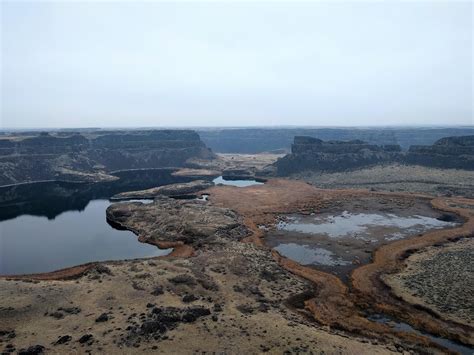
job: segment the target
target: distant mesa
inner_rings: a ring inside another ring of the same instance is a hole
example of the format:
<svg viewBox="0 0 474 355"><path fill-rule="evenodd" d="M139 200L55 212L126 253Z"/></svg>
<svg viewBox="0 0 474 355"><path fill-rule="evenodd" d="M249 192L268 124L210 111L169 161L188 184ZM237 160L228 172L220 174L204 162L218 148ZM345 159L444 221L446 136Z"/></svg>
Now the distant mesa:
<svg viewBox="0 0 474 355"><path fill-rule="evenodd" d="M284 176L305 171L323 171L332 172L357 169L380 164L395 163L436 167L474 170L474 136L446 137L437 141L432 145L411 145L407 152L402 152L401 146L392 144L386 145L378 145L370 144L361 140L339 141L324 141L317 138L305 136L295 136L291 149L291 153L280 159L274 164L277 175Z"/></svg>
<svg viewBox="0 0 474 355"><path fill-rule="evenodd" d="M316 138L303 136L295 136L291 149L291 153L280 159L275 164L278 175L287 175L307 170L318 171L340 171L359 168L372 165L399 160L401 156L401 147L398 145L391 145L381 146L370 144L360 140L342 141L325 141Z"/></svg>
<svg viewBox="0 0 474 355"><path fill-rule="evenodd" d="M442 138L430 146L414 145L410 147L405 159L406 163L411 164L422 165L441 168L450 168L470 170L474 170L474 135L469 136L451 137Z"/></svg>

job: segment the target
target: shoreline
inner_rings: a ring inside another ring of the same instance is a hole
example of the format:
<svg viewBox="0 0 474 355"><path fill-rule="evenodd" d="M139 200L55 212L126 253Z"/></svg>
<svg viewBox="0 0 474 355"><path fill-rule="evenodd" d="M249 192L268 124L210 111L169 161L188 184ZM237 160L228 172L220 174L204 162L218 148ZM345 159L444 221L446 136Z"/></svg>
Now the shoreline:
<svg viewBox="0 0 474 355"><path fill-rule="evenodd" d="M410 344L440 350L446 349L422 335L392 330L389 326L369 320L360 312L364 310L377 311L395 316L418 329L466 344L473 344L470 336L471 328L436 318L425 309L418 309L415 305L397 300L380 278L382 274L392 272L402 265L406 257L415 250L444 241L448 243L463 234L474 233L474 212L465 206L474 206L474 200L461 198L434 197L426 194L412 193L374 192L362 189L354 190L345 189L335 190L318 189L304 182L284 179L269 179L265 185L257 185L244 188L229 186L217 186L201 191L210 195L209 200L212 205L231 208L242 218L243 223L251 232L240 242L253 244L258 248L269 249L274 260L284 269L310 282L315 287L315 294L303 300L305 309L310 312L313 320L320 324L349 333L379 340L383 338L392 341L403 340ZM368 264L360 266L351 273L351 285L347 285L335 275L302 265L282 256L265 245L264 238L265 232L258 227L272 222L278 214L319 212L325 209L334 209L336 201L350 201L361 197L380 198L421 199L435 210L455 213L463 219L462 225L452 228L430 231L416 238L409 238L388 243L374 250L372 261ZM146 258L93 262L45 273L22 275L2 275L0 279L42 281L69 280L81 277L90 270L102 264L117 265L126 265L130 262L141 260L188 258L197 254L193 247L182 242L158 241L139 235L134 229L113 221L108 221L139 236L138 241L154 245L160 248L175 248L169 255Z"/></svg>

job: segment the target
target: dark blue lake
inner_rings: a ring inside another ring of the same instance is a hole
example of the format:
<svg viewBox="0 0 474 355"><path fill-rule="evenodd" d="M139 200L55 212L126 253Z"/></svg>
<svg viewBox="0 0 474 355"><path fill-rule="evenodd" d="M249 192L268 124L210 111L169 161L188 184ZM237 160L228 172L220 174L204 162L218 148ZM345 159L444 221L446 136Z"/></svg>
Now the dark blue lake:
<svg viewBox="0 0 474 355"><path fill-rule="evenodd" d="M51 182L0 188L0 275L5 275L47 272L93 261L116 260L151 257L168 254L171 250L160 250L155 246L138 242L136 235L128 231L115 229L106 222L106 209L110 204L108 198L119 192L142 189L177 182L176 178L171 176L169 171L157 171L143 176L123 176L119 181L110 183L88 184L58 183Z"/></svg>

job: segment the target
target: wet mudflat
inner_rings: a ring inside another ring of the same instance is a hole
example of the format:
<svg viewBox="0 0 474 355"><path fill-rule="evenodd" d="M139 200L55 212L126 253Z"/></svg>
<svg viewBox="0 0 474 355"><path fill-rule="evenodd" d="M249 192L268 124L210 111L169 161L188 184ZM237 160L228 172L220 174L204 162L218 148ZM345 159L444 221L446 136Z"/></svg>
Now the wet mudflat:
<svg viewBox="0 0 474 355"><path fill-rule="evenodd" d="M398 213L394 211L387 212L373 211L361 211L349 212L345 210L338 213L329 212L320 214L304 215L294 214L281 217L274 229L268 232L266 238L266 243L282 255L298 262L303 265L313 266L318 269L333 273L347 281L350 272L359 265L370 262L372 252L381 245L400 239L415 237L430 230L454 227L458 224L454 217L433 213L429 215Z"/></svg>

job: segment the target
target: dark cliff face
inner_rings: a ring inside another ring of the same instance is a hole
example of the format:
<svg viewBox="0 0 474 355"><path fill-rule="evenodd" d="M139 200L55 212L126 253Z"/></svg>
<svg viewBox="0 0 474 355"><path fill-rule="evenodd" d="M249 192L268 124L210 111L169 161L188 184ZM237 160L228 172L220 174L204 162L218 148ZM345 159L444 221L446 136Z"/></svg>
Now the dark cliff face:
<svg viewBox="0 0 474 355"><path fill-rule="evenodd" d="M324 141L315 138L296 136L292 148L292 153L278 160L275 164L278 175L287 175L307 170L320 171L341 171L359 168L377 164L399 160L401 156L401 147L396 145L381 146L370 144L360 140L342 141Z"/></svg>
<svg viewBox="0 0 474 355"><path fill-rule="evenodd" d="M369 144L360 140L342 141L323 141L317 138L296 136L292 145L292 153L280 159L274 164L278 175L284 176L307 170L332 172L356 169L379 164L392 163L397 163L428 166L442 168L452 168L470 170L474 170L474 136L448 137L440 139L432 145L419 145L411 146L407 152L402 152L399 145L377 145Z"/></svg>
<svg viewBox="0 0 474 355"><path fill-rule="evenodd" d="M444 168L452 168L470 170L474 170L474 135L472 136L450 137L443 138L437 141L432 146L423 146L421 145L411 146L404 160L409 164L414 164L421 165Z"/></svg>
<svg viewBox="0 0 474 355"><path fill-rule="evenodd" d="M66 136L59 134L54 135L46 133L25 137L18 135L0 139L0 185L46 180L56 180L93 181L100 174L105 174L115 170L140 169L184 166L189 158L209 159L214 156L201 140L196 132L189 130L151 130L149 131L133 131L89 132L83 135L77 133Z"/></svg>
<svg viewBox="0 0 474 355"><path fill-rule="evenodd" d="M183 166L188 159L193 158L212 158L213 154L210 151L200 139L199 135L195 132L190 130L160 130L158 131L149 131L133 133L119 134L109 134L100 136L90 141L90 147L88 150L88 156L98 163L103 165L109 170L115 170L149 168L174 166L173 167Z"/></svg>

